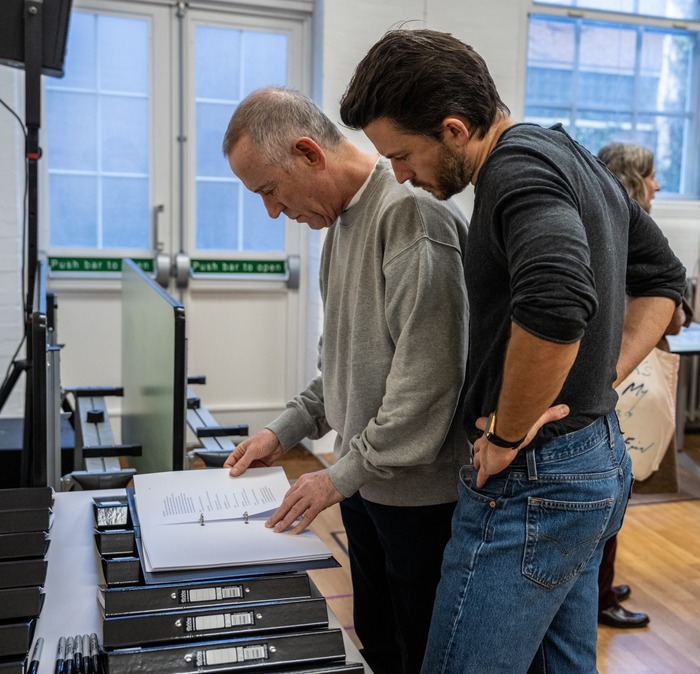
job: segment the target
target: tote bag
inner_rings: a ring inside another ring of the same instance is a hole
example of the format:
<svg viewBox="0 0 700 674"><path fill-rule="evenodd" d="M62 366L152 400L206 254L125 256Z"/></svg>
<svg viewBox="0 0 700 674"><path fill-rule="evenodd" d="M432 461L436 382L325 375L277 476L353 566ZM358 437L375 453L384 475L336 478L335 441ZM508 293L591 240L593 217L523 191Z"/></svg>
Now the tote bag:
<svg viewBox="0 0 700 674"><path fill-rule="evenodd" d="M655 348L616 389L619 397L616 410L627 448L632 460L633 473L636 480L643 481L657 470L674 435L676 418L676 394L680 356L666 352L659 348Z"/></svg>

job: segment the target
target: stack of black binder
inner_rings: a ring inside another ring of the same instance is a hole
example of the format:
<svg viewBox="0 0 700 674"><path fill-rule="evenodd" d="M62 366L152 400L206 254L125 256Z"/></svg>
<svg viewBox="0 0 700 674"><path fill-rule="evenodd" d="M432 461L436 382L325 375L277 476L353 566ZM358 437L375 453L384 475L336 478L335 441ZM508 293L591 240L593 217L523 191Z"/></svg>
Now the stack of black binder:
<svg viewBox="0 0 700 674"><path fill-rule="evenodd" d="M152 574L122 571L134 560L139 563L137 542L128 527L132 524L120 515L120 501L102 501L95 504L96 527L95 542L102 561L103 581L98 588L98 600L102 610L105 669L111 674L126 674L138 671L148 671L153 674L176 674L190 672L243 672L313 674L362 674L363 664L346 663L342 630L329 628L327 604L304 571L260 575L255 573L237 576L209 578L199 569L187 580L153 582Z"/></svg>
<svg viewBox="0 0 700 674"><path fill-rule="evenodd" d="M45 557L49 543L49 533L52 521L52 489L48 487L32 488L0 489L0 672L12 672L23 673L27 654L31 645L36 621L41 611L44 597L43 588L46 579L47 563Z"/></svg>

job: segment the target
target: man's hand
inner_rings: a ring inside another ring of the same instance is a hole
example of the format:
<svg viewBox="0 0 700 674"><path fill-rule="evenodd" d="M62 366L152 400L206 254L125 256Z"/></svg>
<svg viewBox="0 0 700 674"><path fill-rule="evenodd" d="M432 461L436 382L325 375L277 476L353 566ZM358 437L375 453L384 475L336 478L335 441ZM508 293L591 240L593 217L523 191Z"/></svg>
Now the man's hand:
<svg viewBox="0 0 700 674"><path fill-rule="evenodd" d="M301 518L298 524L291 530L291 534L297 534L306 529L321 511L330 506L341 501L345 498L334 486L329 476L327 468L319 471L303 474L287 492L279 508L266 522L266 527L271 528L276 532L281 532L292 526L297 519Z"/></svg>
<svg viewBox="0 0 700 674"><path fill-rule="evenodd" d="M501 448L489 443L484 434L474 442L473 463L478 472L476 485L479 489L484 486L490 476L497 474L509 466L515 458L518 452L529 444L541 427L547 423L557 421L567 416L570 410L567 405L562 404L550 408L542 415L532 427L519 447L512 450ZM488 417L480 417L475 424L479 430L485 431Z"/></svg>
<svg viewBox="0 0 700 674"><path fill-rule="evenodd" d="M270 466L283 455L283 450L276 435L270 430L265 428L236 446L224 463L224 467L230 468L230 476L239 476L250 467L261 467Z"/></svg>

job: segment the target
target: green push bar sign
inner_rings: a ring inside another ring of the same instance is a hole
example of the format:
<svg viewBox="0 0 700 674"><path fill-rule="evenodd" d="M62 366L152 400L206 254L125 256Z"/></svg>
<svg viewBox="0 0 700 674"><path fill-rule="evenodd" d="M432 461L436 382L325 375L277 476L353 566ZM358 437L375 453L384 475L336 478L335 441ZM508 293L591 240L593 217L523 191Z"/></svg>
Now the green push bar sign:
<svg viewBox="0 0 700 674"><path fill-rule="evenodd" d="M122 262L122 258L92 257L48 257L49 270L52 272L87 273L108 273L121 272ZM150 273L154 270L153 258L134 258L134 262L145 272Z"/></svg>
<svg viewBox="0 0 700 674"><path fill-rule="evenodd" d="M286 270L284 260L234 260L212 259L192 259L191 264L192 272L196 274L226 275L233 274L239 274L246 275L253 274L257 275L272 274L285 274Z"/></svg>
<svg viewBox="0 0 700 674"><path fill-rule="evenodd" d="M286 273L286 264L284 260L237 260L215 259L192 259L191 264L192 273L202 275L282 275ZM122 258L94 257L59 257L53 256L48 258L50 272L63 273L121 273ZM154 261L150 258L133 259L143 271L151 274L154 270Z"/></svg>

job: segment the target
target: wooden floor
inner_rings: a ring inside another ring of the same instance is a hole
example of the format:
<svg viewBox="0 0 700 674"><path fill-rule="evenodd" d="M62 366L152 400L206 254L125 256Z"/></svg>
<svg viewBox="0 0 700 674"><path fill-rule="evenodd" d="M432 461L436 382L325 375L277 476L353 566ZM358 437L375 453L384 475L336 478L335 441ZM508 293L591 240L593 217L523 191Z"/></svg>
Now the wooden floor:
<svg viewBox="0 0 700 674"><path fill-rule="evenodd" d="M599 627L598 666L600 674L700 674L700 436L686 436L685 450L679 454L682 494L654 500L648 498L632 499L623 528L619 533L615 583L628 583L632 588L632 595L624 604L629 609L648 613L652 620L647 628L624 630L603 626ZM313 571L311 575L331 607L356 643L360 645L354 634L352 622L352 590L346 550L346 540L337 504L320 515L312 527L333 551L342 568ZM322 468L319 460L299 448L291 451L283 461L289 479L295 479L301 473Z"/></svg>

